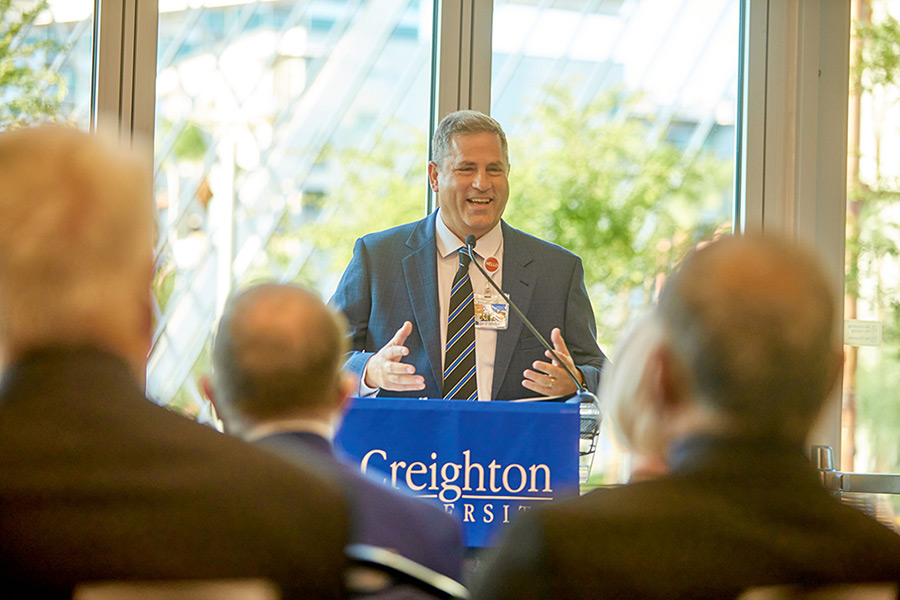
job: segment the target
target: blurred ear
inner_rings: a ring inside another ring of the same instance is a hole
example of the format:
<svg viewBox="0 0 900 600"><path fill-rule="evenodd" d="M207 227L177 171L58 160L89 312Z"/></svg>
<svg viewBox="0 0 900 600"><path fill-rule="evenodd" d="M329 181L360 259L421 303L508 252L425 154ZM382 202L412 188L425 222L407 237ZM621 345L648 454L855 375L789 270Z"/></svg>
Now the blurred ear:
<svg viewBox="0 0 900 600"><path fill-rule="evenodd" d="M839 350L834 353L832 360L832 364L828 373L826 381L825 394L829 393L838 382L839 376L843 368L844 358L844 354L842 350Z"/></svg>
<svg viewBox="0 0 900 600"><path fill-rule="evenodd" d="M356 379L358 376L348 373L341 373L338 395L338 414L341 418L351 408L353 401L353 392L356 387Z"/></svg>
<svg viewBox="0 0 900 600"><path fill-rule="evenodd" d="M202 375L199 381L200 390L205 398L215 407L215 395L211 380L211 378L207 375Z"/></svg>
<svg viewBox="0 0 900 600"><path fill-rule="evenodd" d="M437 164L433 161L430 161L427 168L430 187L434 193L438 193L438 177L439 173Z"/></svg>
<svg viewBox="0 0 900 600"><path fill-rule="evenodd" d="M653 352L648 361L648 370L651 387L650 401L654 409L661 415L671 415L682 410L690 397L690 392L685 372L681 364L667 346L661 346Z"/></svg>
<svg viewBox="0 0 900 600"><path fill-rule="evenodd" d="M211 408L210 413L212 420L216 423L219 430L228 433L234 433L233 428L234 424L226 421L221 418L220 408L216 403L214 390L211 379L208 375L202 375L198 382L201 393L207 400Z"/></svg>
<svg viewBox="0 0 900 600"><path fill-rule="evenodd" d="M142 312L143 322L143 334L145 335L148 352L152 342L153 333L155 326L155 322L153 310L153 295L152 288L155 271L155 264L152 258L151 258L147 267L146 278L146 288L142 289L141 297L143 313Z"/></svg>
<svg viewBox="0 0 900 600"><path fill-rule="evenodd" d="M338 402L332 420L335 431L339 430L344 417L351 407L353 403L353 392L356 388L358 376L348 373L341 372L341 382L339 385Z"/></svg>
<svg viewBox="0 0 900 600"><path fill-rule="evenodd" d="M135 280L135 285L124 299L133 305L134 312L128 312L128 321L122 323L122 337L119 343L118 349L127 359L134 375L143 388L146 384L147 363L152 345L153 332L155 328L153 306L153 295L151 288L154 270L153 259L148 257L146 264L141 269L141 278Z"/></svg>

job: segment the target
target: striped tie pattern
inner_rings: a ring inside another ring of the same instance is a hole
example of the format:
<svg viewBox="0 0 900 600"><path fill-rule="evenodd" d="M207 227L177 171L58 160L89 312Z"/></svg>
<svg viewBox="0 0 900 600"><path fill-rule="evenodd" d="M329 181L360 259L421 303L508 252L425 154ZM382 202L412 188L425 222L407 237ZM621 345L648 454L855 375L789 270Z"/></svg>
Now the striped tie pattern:
<svg viewBox="0 0 900 600"><path fill-rule="evenodd" d="M474 297L468 269L471 258L466 248L459 248L459 267L453 280L449 308L443 387L443 398L448 399L477 400L477 391L475 347Z"/></svg>

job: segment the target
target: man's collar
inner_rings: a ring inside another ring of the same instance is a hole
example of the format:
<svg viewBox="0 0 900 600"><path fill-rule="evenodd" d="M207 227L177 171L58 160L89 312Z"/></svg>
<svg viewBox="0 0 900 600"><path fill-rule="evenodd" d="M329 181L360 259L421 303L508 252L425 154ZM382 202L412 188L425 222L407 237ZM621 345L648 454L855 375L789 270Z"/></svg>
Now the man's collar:
<svg viewBox="0 0 900 600"><path fill-rule="evenodd" d="M297 431L313 433L332 441L336 432L334 427L319 420L313 419L283 419L281 420L272 420L249 427L243 436L246 440L252 442L273 434L291 432Z"/></svg>
<svg viewBox="0 0 900 600"><path fill-rule="evenodd" d="M459 239L444 223L438 207L435 222L436 243L439 255L444 258L455 252L461 247L465 245L463 240ZM477 240L476 249L476 254L482 257L496 256L500 248L503 238L500 221L490 231Z"/></svg>

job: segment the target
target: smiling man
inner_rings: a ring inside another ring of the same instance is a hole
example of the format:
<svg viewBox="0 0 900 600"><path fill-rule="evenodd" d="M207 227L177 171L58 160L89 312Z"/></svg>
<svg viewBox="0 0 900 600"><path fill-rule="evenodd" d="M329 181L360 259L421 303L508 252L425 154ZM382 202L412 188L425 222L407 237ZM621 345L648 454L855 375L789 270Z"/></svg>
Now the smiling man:
<svg viewBox="0 0 900 600"><path fill-rule="evenodd" d="M509 197L509 162L506 136L497 120L476 111L458 111L443 118L433 137L433 159L428 165L428 178L439 208L423 220L365 236L357 241L352 258L331 301L349 320L351 348L345 367L359 375L359 395L485 400L568 395L576 392L576 384L515 315L511 315L506 300L493 290L465 253L465 238L476 237L475 258L552 345L581 383L596 392L604 357L596 342L596 325L583 280L583 267L577 255L506 225L501 219Z"/></svg>

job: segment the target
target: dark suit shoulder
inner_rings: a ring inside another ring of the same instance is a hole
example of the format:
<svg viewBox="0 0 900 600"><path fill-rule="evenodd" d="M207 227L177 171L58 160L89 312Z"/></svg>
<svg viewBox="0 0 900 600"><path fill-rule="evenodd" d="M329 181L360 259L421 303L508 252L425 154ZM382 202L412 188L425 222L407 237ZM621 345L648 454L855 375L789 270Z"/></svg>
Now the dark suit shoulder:
<svg viewBox="0 0 900 600"><path fill-rule="evenodd" d="M462 553L462 529L456 519L437 506L424 499L417 498L360 472L350 465L343 464L344 472L353 487L355 501L361 517L357 533L364 543L386 546L415 561L457 580L461 577Z"/></svg>
<svg viewBox="0 0 900 600"><path fill-rule="evenodd" d="M724 595L742 587L806 582L831 583L900 578L900 538L881 524L833 499L824 489L788 481L735 481L722 485L721 481L699 475L676 476L594 491L584 496L537 509L520 525L518 537L534 535L541 560L557 569L552 579L577 583L576 587L595 595L604 591L626 597L657 597L672 592L679 597L695 597L699 590L717 590Z"/></svg>
<svg viewBox="0 0 900 600"><path fill-rule="evenodd" d="M293 464L148 402L123 363L114 357L68 351L40 357L14 367L6 379L0 402L0 526L6 534L0 542L4 563L0 570L0 581L15 581L24 587L66 592L74 582L97 579L167 579L245 577L262 576L281 584L287 597L335 598L340 594L343 548L349 538L346 505L339 487L312 466Z"/></svg>
<svg viewBox="0 0 900 600"><path fill-rule="evenodd" d="M330 468L344 483L351 501L354 516L353 541L392 549L412 560L458 580L461 575L462 547L462 529L456 519L425 499L417 498L401 490L392 488L384 475L371 473L363 474L354 466L338 458L327 440L313 433L294 431L275 434L256 442L288 458L301 459L314 455Z"/></svg>

